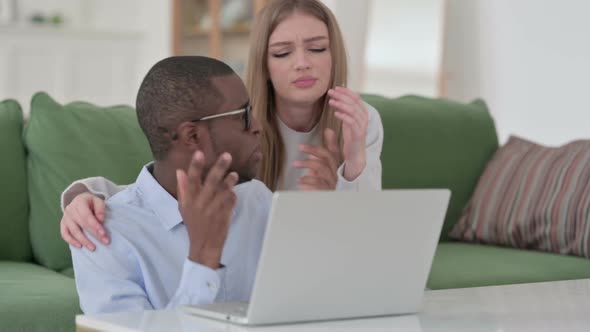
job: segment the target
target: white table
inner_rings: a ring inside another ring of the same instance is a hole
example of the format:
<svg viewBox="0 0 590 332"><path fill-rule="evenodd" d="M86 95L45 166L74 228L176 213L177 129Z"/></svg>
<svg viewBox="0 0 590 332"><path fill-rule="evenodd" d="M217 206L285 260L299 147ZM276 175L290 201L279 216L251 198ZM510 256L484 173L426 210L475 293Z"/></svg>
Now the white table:
<svg viewBox="0 0 590 332"><path fill-rule="evenodd" d="M140 313L124 313L97 315L82 315L75 317L78 331L184 331L269 332L322 331L354 332L401 331L415 332L438 331L459 331L492 332L531 331L538 332L547 331L590 332L590 279L581 280L446 290L426 291L422 311L416 315L338 321L315 323L256 327L244 327L207 319L203 319L189 315L180 310L158 311L148 311Z"/></svg>

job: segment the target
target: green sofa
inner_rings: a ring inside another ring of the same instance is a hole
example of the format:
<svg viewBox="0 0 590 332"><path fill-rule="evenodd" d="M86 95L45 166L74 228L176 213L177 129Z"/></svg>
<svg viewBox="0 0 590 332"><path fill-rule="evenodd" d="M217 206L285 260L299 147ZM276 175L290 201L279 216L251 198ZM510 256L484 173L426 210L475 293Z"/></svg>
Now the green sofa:
<svg viewBox="0 0 590 332"><path fill-rule="evenodd" d="M133 108L125 106L100 108L83 102L61 105L42 92L32 97L30 117L24 125L22 108L14 100L0 102L0 154L3 158L0 164L0 226L0 331L74 331L74 315L80 313L68 247L60 240L59 229L60 212L59 205L60 192L72 181L83 177L103 175L119 183L131 183L143 165L151 159L148 145L139 128ZM590 278L590 260L547 253L453 242L446 235L459 217L473 190L480 174L498 146L494 124L483 101L476 101L470 104L411 96L391 99L365 94L364 99L380 111L385 131L382 159L384 188L451 188L452 198L427 287L437 289L584 278Z"/></svg>

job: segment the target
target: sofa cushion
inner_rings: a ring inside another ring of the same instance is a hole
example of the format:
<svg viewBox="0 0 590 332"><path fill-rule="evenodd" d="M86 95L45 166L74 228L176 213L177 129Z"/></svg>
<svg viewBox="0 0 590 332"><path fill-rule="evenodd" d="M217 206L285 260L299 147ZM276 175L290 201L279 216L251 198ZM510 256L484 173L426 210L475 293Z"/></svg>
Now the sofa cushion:
<svg viewBox="0 0 590 332"><path fill-rule="evenodd" d="M448 239L447 233L459 218L462 210L471 196L477 181L488 161L498 147L498 142L494 124L485 104L480 100L465 104L442 99L436 99L414 96L409 96L393 99L370 95L366 95L362 98L379 111L384 127L384 143L381 157L383 169L383 188L451 188L452 195L441 237L442 241Z"/></svg>
<svg viewBox="0 0 590 332"><path fill-rule="evenodd" d="M71 278L74 278L75 276L73 267L69 267L61 271L59 271L61 274Z"/></svg>
<svg viewBox="0 0 590 332"><path fill-rule="evenodd" d="M33 257L29 238L28 217L28 203L25 147L22 139L23 121L23 115L20 105L14 100L0 101L0 154L2 158L0 165L0 242L0 260L28 261Z"/></svg>
<svg viewBox="0 0 590 332"><path fill-rule="evenodd" d="M75 314L81 314L74 280L43 267L29 263L0 261L0 310L0 331L75 331Z"/></svg>
<svg viewBox="0 0 590 332"><path fill-rule="evenodd" d="M590 258L590 140L575 141L559 147L547 147L516 137L511 137L506 144L497 151L481 176L472 199L459 223L455 225L450 237L465 241L486 243L521 248L541 250Z"/></svg>
<svg viewBox="0 0 590 332"><path fill-rule="evenodd" d="M100 107L81 102L75 102L62 106L44 93L38 93L32 98L30 119L24 134L25 142L28 152L28 168L31 241L35 258L45 266L57 271L71 266L71 257L67 244L60 239L59 224L62 214L60 208L60 193L74 180L92 176L104 176L118 183L124 184L133 182L143 165L151 160L151 153L146 139L139 127L134 109L126 106Z"/></svg>
<svg viewBox="0 0 590 332"><path fill-rule="evenodd" d="M439 289L473 287L522 283L551 281L590 278L590 260L578 257L558 255L550 253L484 245L453 242L445 242L438 245L428 283L428 287L432 289Z"/></svg>

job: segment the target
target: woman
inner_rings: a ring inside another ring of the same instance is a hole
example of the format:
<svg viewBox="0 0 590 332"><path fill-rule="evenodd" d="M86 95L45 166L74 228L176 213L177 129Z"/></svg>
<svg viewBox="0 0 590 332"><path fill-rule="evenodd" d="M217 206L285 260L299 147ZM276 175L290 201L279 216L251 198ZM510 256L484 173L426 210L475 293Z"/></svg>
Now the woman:
<svg viewBox="0 0 590 332"><path fill-rule="evenodd" d="M247 84L255 117L262 125L262 141L264 157L260 169L259 178L272 190L381 190L381 166L380 157L383 139L383 130L378 111L363 102L358 94L346 88L347 69L345 50L339 27L333 15L327 7L317 0L277 0L269 3L257 16L253 30L247 77ZM62 205L67 207L61 222L61 237L70 244L79 247L83 245L92 251L95 247L81 231L81 227L106 245L110 241L101 223L104 217L104 202L99 196L107 198L123 189L103 178L92 178L75 182L62 195Z"/></svg>

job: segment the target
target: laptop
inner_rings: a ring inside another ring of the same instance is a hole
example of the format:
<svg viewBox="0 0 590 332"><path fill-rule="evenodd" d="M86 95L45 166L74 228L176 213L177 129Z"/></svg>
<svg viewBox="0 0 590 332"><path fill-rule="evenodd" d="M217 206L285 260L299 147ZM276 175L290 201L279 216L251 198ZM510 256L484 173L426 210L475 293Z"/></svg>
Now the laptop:
<svg viewBox="0 0 590 332"><path fill-rule="evenodd" d="M389 190L370 192L274 192L270 215L251 296L249 303L229 302L200 306L187 306L182 309L195 315L246 325L262 325L409 314L418 313L450 198L450 191L446 189L417 189L413 190Z"/></svg>

